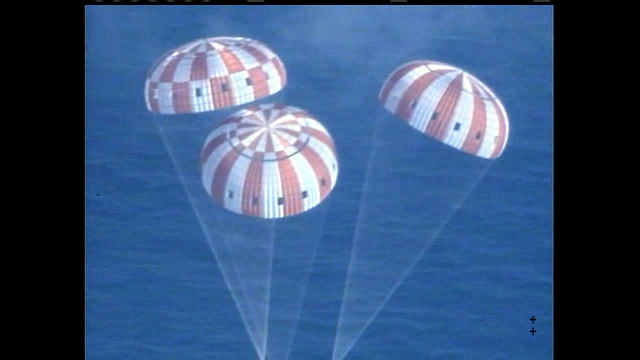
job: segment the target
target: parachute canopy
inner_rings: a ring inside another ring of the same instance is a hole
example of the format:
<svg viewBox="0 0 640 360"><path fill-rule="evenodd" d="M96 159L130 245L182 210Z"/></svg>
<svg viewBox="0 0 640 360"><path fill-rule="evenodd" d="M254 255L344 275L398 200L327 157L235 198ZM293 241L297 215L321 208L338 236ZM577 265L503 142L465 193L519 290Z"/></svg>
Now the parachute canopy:
<svg viewBox="0 0 640 360"><path fill-rule="evenodd" d="M240 214L265 218L278 218L297 214L313 208L326 198L336 183L338 172L337 157L333 140L324 126L305 111L296 107L277 104L261 104L238 111L223 120L208 136L202 149L200 163L203 186L214 201L230 211Z"/></svg>
<svg viewBox="0 0 640 360"><path fill-rule="evenodd" d="M457 149L476 156L489 159L497 158L502 154L507 142L509 127L507 114L501 102L493 92L477 78L462 70L447 64L429 60L425 61L413 61L402 65L392 72L383 84L378 97L383 106L393 114L406 121L409 125L431 137Z"/></svg>
<svg viewBox="0 0 640 360"><path fill-rule="evenodd" d="M148 72L145 87L145 100L149 111L163 114L194 113L210 111L247 103L278 92L285 86L287 81L285 68L279 57L265 45L258 41L240 37L213 37L195 40L170 51L156 61Z"/></svg>

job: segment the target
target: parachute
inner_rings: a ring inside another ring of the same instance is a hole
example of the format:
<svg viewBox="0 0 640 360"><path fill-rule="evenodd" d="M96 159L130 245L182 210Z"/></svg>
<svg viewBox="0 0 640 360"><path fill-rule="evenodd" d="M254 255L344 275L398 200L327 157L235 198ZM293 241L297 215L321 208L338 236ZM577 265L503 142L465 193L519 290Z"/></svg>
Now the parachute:
<svg viewBox="0 0 640 360"><path fill-rule="evenodd" d="M278 104L263 104L250 107L233 113L216 126L208 136L201 151L200 165L203 187L215 202L234 213L264 218L278 218L294 215L311 209L324 200L335 186L338 173L337 158L333 139L323 125L305 111L297 107Z"/></svg>
<svg viewBox="0 0 640 360"><path fill-rule="evenodd" d="M196 40L175 48L158 59L148 71L145 86L145 100L149 111L162 114L194 113L217 110L250 102L276 93L284 87L287 81L285 68L279 57L265 45L256 40L240 37L211 37Z"/></svg>
<svg viewBox="0 0 640 360"><path fill-rule="evenodd" d="M421 60L403 64L391 73L384 83L378 95L379 100L388 111L407 122L413 128L443 143L465 152L481 158L492 159L499 157L503 152L507 142L509 129L508 118L504 107L493 91L475 77L464 71L450 65L435 61Z"/></svg>
<svg viewBox="0 0 640 360"><path fill-rule="evenodd" d="M152 116L208 243L259 358L287 358L294 338L306 288L306 282L323 228L326 208L317 206L329 196L337 181L338 163L333 139L323 125L307 112L296 107L277 104L261 104L265 98L282 90L287 85L287 75L281 59L262 43L251 39L235 37L211 37L194 41L170 51L156 61L147 73L144 94L146 105ZM196 114L216 110L226 115ZM296 216L316 207L316 211ZM238 105L242 110L229 110ZM210 131L209 124L215 122Z"/></svg>

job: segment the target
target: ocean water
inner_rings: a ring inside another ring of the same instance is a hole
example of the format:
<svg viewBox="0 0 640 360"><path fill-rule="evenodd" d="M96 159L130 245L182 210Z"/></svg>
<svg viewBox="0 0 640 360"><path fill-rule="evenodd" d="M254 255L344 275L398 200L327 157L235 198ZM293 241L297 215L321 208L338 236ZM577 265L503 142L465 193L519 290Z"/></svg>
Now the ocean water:
<svg viewBox="0 0 640 360"><path fill-rule="evenodd" d="M169 121L147 112L143 96L145 74L152 63L169 49L197 38L213 36L245 36L267 43L284 61L290 81L284 91L263 102L278 100L310 111L327 127L336 142L341 174L331 196L315 211L296 222L277 223L276 237L285 237L301 227L313 230L313 239L304 253L310 258L298 279L304 283L296 326L270 329L270 334L286 334L290 345L285 345L289 359L332 359L353 244L359 233L378 231L367 207L373 200L406 202L408 209L436 187L436 182L471 175L474 185L447 185L456 192L458 211L436 218L444 223L419 256L350 348L343 359L548 359L553 357L553 188L553 132L552 95L553 7L547 6L86 6L86 132L85 353L87 359L259 359L223 274L179 175L191 176L199 147L169 129L168 140L184 173L179 174L156 124ZM479 77L498 94L510 117L510 137L505 153L482 172L462 165L463 161L386 113L375 98L386 76L402 63L418 59L432 59L456 65ZM398 243L431 225L407 212L405 220L386 232L390 243ZM230 112L221 111L192 117L202 132ZM271 303L273 313L290 311L285 300ZM222 223L210 236L227 231ZM190 164L190 145L197 151ZM275 290L274 299L288 292ZM195 140L207 135L193 132ZM390 182L381 187L378 178Z"/></svg>

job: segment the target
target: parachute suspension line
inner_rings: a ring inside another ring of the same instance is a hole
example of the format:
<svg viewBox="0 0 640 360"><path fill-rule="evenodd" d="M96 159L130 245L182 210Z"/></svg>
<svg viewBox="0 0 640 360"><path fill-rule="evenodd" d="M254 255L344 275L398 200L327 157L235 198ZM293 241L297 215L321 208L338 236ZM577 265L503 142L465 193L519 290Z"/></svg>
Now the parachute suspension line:
<svg viewBox="0 0 640 360"><path fill-rule="evenodd" d="M207 237L210 248L211 248L217 263L222 272L233 299L236 304L236 307L241 315L247 331L254 346L260 360L263 360L266 355L266 331L268 331L267 326L263 327L265 333L261 333L255 329L255 332L250 331L243 311L240 309L238 300L235 296L230 285L230 281L227 281L227 277L225 276L222 264L219 260L212 242L208 236ZM247 296L247 290L243 281L238 281L241 288L245 305L249 303ZM231 264L235 273L238 274L239 272L236 261L232 259ZM256 318L256 314L252 312L252 316L255 328L257 327L259 319ZM219 228L221 224L215 216L216 228ZM268 308L264 318L264 323L267 324L268 314ZM269 304L267 295L266 304ZM257 344L261 341L263 342L259 345ZM253 337L257 335L257 339ZM270 272L269 277L270 279Z"/></svg>
<svg viewBox="0 0 640 360"><path fill-rule="evenodd" d="M163 142L185 192L203 232L208 245L212 252L228 288L232 288L229 277L224 268L225 267L220 266L220 260L211 240L211 236L200 213L197 210L193 196L188 188L187 183L182 171L179 166L172 149L168 141L165 133L161 125L158 120L154 118L154 122L159 132L161 138ZM257 345L256 339L253 339L253 335L249 330L249 325L244 313L239 306L239 302L232 290L230 292L236 307L241 316L245 329L252 340L255 349L261 359L264 360L264 350L261 352ZM218 221L216 217L216 222Z"/></svg>
<svg viewBox="0 0 640 360"><path fill-rule="evenodd" d="M268 219L269 225L269 261L268 259L269 265L268 274L266 288L267 288L266 311L266 315L264 321L264 326L265 332L262 355L259 360L265 360L267 356L267 349L269 329L268 325L269 319L271 299L271 288L273 265L273 260L275 244L275 219Z"/></svg>
<svg viewBox="0 0 640 360"><path fill-rule="evenodd" d="M415 258L386 295L384 299L369 318L345 350L341 358L336 358L336 349L334 346L334 352L332 356L332 360L342 360L354 345L378 314L404 280L411 272L416 265L422 258L426 252L467 199L486 175L489 169L495 161L489 161L480 174L478 178L456 204L452 208L440 226L436 230ZM350 263L354 260L355 240L353 245ZM339 319L342 320L343 307L341 307ZM356 226L356 237L359 224L359 220ZM349 284L345 284L345 296L348 285ZM350 278L349 276L350 270L347 276L347 282ZM338 337L336 333L336 342ZM351 270L351 265L348 269ZM344 296L343 301L344 304Z"/></svg>
<svg viewBox="0 0 640 360"><path fill-rule="evenodd" d="M453 207L453 211L449 214L447 218L443 224L436 232L432 238L432 240L439 235L439 233L447 224L450 220L464 203L466 200L473 192L477 186L484 178L493 164L494 164L495 160L490 160L485 166L480 173L480 175L476 181L472 184L467 192L463 196L459 202Z"/></svg>
<svg viewBox="0 0 640 360"><path fill-rule="evenodd" d="M352 244L349 263L347 271L340 311L338 318L338 325L334 342L334 347L332 355L332 360L342 360L336 358L336 346L343 319L344 307L345 301L347 294L347 290L350 286L352 277L351 275L353 267L352 265L356 259L357 242L362 224L363 211L369 188L369 180L372 169L373 160L375 156L376 146L380 125L382 120L379 116L375 123L372 141L372 149L369 156L366 169L362 195L361 196ZM360 335L359 333L358 335L347 349L343 356L347 354Z"/></svg>
<svg viewBox="0 0 640 360"><path fill-rule="evenodd" d="M306 293L311 275L311 269L315 260L320 241L324 233L324 226L326 222L326 211L323 211L321 223L320 227L321 231L318 235L318 237L313 246L313 251L310 260L310 267L309 272L304 280L301 293L301 300L296 310L297 316L294 327L293 332L292 339L295 338L296 333L298 328L301 310L303 306L304 299L306 298ZM287 347L285 352L285 356L283 360L288 360L291 351L292 343L289 343Z"/></svg>

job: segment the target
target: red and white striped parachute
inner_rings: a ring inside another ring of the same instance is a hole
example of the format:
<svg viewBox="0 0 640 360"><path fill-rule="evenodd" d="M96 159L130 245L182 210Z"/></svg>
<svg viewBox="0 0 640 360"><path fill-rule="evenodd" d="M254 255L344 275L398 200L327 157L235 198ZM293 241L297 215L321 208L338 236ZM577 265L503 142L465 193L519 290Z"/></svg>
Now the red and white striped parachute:
<svg viewBox="0 0 640 360"><path fill-rule="evenodd" d="M507 143L509 128L508 117L502 104L495 94L477 78L462 70L447 64L433 61L414 61L402 65L392 72L383 85L378 97L386 109L405 121L414 128L452 147L479 157L490 159L500 157Z"/></svg>
<svg viewBox="0 0 640 360"><path fill-rule="evenodd" d="M200 163L202 182L205 189L215 202L235 213L265 218L278 218L297 214L313 208L326 198L335 185L338 174L337 158L333 140L324 126L305 111L296 107L277 104L265 104L252 106L234 113L222 121L208 136L202 149Z"/></svg>
<svg viewBox="0 0 640 360"><path fill-rule="evenodd" d="M149 111L163 114L194 113L214 110L248 103L280 91L287 83L285 67L278 56L265 45L258 41L240 37L213 37L193 41L172 50L157 60L148 72L145 87L145 100Z"/></svg>

